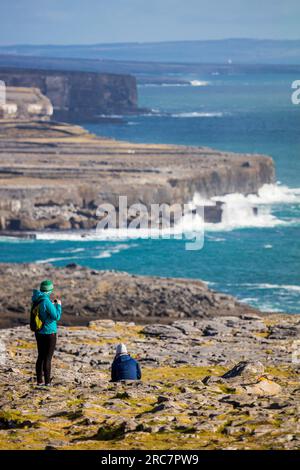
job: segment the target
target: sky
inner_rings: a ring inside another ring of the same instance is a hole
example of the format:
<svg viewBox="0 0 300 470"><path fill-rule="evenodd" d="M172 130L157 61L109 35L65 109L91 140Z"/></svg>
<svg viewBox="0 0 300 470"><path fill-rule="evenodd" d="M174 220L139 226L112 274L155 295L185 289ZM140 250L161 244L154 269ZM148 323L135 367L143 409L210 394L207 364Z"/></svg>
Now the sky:
<svg viewBox="0 0 300 470"><path fill-rule="evenodd" d="M300 39L299 19L300 15L300 0L295 0L0 0L0 45L29 44L88 44L114 42L149 42L156 41L237 38L237 37L267 39Z"/></svg>

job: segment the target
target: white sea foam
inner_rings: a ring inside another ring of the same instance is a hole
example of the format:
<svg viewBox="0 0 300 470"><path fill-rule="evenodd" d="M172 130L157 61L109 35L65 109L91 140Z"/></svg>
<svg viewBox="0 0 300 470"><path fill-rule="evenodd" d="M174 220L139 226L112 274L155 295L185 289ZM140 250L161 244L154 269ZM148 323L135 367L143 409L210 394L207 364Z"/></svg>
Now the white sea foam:
<svg viewBox="0 0 300 470"><path fill-rule="evenodd" d="M300 292L300 286L296 285L277 284L263 283L257 283L249 284L251 283L245 284L240 284L240 286L246 287L250 290L285 290L295 292Z"/></svg>
<svg viewBox="0 0 300 470"><path fill-rule="evenodd" d="M191 80L190 83L191 86L197 86L195 87L202 86L206 86L210 85L210 82L199 80Z"/></svg>
<svg viewBox="0 0 300 470"><path fill-rule="evenodd" d="M203 232L204 225L201 216L197 214L187 213L173 227L161 228L156 227L156 226L148 228L126 228L106 229L86 231L60 232L40 232L36 234L36 239L40 240L77 241L120 241L128 239L167 238L177 237L179 238L186 234ZM113 247L114 253L115 251L117 247ZM119 245L123 248L126 245Z"/></svg>
<svg viewBox="0 0 300 470"><path fill-rule="evenodd" d="M222 221L217 224L206 224L206 229L211 230L230 230L240 228L254 228L275 227L279 225L285 225L287 222L280 219L273 215L270 207L263 207L259 208L258 213L254 213L253 206L247 199L246 197L240 194L232 194L223 198L224 206L223 204Z"/></svg>
<svg viewBox="0 0 300 470"><path fill-rule="evenodd" d="M98 259L109 258L113 255L112 254L110 251L104 251L102 252L98 255L93 257L94 259Z"/></svg>
<svg viewBox="0 0 300 470"><path fill-rule="evenodd" d="M281 184L277 183L278 184L266 184L261 187L258 192L258 195L252 195L246 196L250 203L257 204L283 204L300 203L300 188L290 188Z"/></svg>
<svg viewBox="0 0 300 470"><path fill-rule="evenodd" d="M0 236L0 243L25 243L32 242L35 240L33 239L27 238L23 238L10 236Z"/></svg>
<svg viewBox="0 0 300 470"><path fill-rule="evenodd" d="M172 117L179 118L201 118L222 117L226 114L222 112L199 112L195 111L193 112L185 112L175 113L171 114Z"/></svg>
<svg viewBox="0 0 300 470"><path fill-rule="evenodd" d="M123 115L115 114L100 114L99 117L102 118L117 119L123 118Z"/></svg>
<svg viewBox="0 0 300 470"><path fill-rule="evenodd" d="M160 86L165 87L185 87L190 86L190 83L161 83Z"/></svg>
<svg viewBox="0 0 300 470"><path fill-rule="evenodd" d="M137 86L142 87L148 88L155 87L187 87L192 85L189 83L171 83L165 82L167 83L148 83L140 84Z"/></svg>
<svg viewBox="0 0 300 470"><path fill-rule="evenodd" d="M112 245L105 247L105 249L101 251L101 250L94 255L95 250L91 249L87 255L72 256L54 257L45 259L37 260L35 264L40 264L53 263L59 261L68 261L73 260L84 259L84 260L88 257L95 259L109 258L113 255L118 253L124 250L138 246L135 244L130 245L126 244L118 244L116 245ZM84 248L80 248L76 249L71 249L68 253L78 253L87 250ZM66 253L69 251L68 250L62 251Z"/></svg>
<svg viewBox="0 0 300 470"><path fill-rule="evenodd" d="M221 237L211 236L207 236L208 240L211 240L215 242L222 242L226 241L226 239Z"/></svg>
<svg viewBox="0 0 300 470"><path fill-rule="evenodd" d="M135 244L130 244L132 245L124 244L117 244L119 245L114 245L110 247L107 247L104 251L100 251L97 255L91 257L94 259L98 259L109 258L114 254L117 254L123 250L129 249L138 246Z"/></svg>
<svg viewBox="0 0 300 470"><path fill-rule="evenodd" d="M272 205L284 204L300 203L300 188L290 188L276 184L266 184L259 190L257 195L251 194L247 196L238 193L234 193L223 196L217 196L212 198L208 201L204 199L196 192L190 204L191 209L203 205L213 205L218 201L224 202L222 217L222 221L216 224L208 223L205 224L205 230L210 231L222 231L231 230L239 228L254 228L275 227L281 225L287 225L298 224L300 220L297 219L283 220L272 214ZM257 214L252 210L257 207Z"/></svg>
<svg viewBox="0 0 300 470"><path fill-rule="evenodd" d="M72 248L70 249L66 249L61 251L61 253L77 253L85 251L85 248Z"/></svg>
<svg viewBox="0 0 300 470"><path fill-rule="evenodd" d="M53 231L49 232L37 232L36 235L36 240L59 241L81 241L90 240L89 232L73 231L75 232L60 232ZM92 232L91 235L93 235Z"/></svg>
<svg viewBox="0 0 300 470"><path fill-rule="evenodd" d="M36 233L36 240L59 241L68 241L72 242L74 241L78 242L93 241L118 241L129 238L126 234L126 229L109 229L105 230L99 231L94 230L86 231L80 231L78 230L66 232L53 231L41 232Z"/></svg>
<svg viewBox="0 0 300 470"><path fill-rule="evenodd" d="M191 86L195 87L199 87L206 86L210 85L210 82L202 80L190 80L189 82L181 83L172 82L158 83L146 83L138 84L139 87L187 87Z"/></svg>
<svg viewBox="0 0 300 470"><path fill-rule="evenodd" d="M249 304L254 303L259 301L259 299L255 297L246 297L242 299L242 302L245 303Z"/></svg>
<svg viewBox="0 0 300 470"><path fill-rule="evenodd" d="M86 231L82 231L58 232L40 232L36 234L36 240L59 241L76 241L80 242L91 241L112 241L116 240L119 241L122 239L131 238L126 236L126 230L109 229L97 232L96 230Z"/></svg>
<svg viewBox="0 0 300 470"><path fill-rule="evenodd" d="M226 115L230 115L230 113L228 112L215 111L215 112L196 111L186 112L171 113L166 111L164 111L157 109L151 109L151 112L141 114L143 115L141 116L150 117L162 117L185 118L218 118L222 117Z"/></svg>
<svg viewBox="0 0 300 470"><path fill-rule="evenodd" d="M253 301L252 302L250 297L250 299L246 298L244 298L240 301L247 304L251 304L257 307L258 307L261 312L266 312L279 313L284 312L284 309L282 309L275 307L274 302L273 304L271 300L270 302L262 301L262 299L253 299Z"/></svg>
<svg viewBox="0 0 300 470"><path fill-rule="evenodd" d="M300 223L300 219L295 219L283 220L272 214L272 206L280 204L295 204L300 203L300 188L289 188L285 186L277 185L265 185L259 190L258 195L251 194L247 196L237 193L214 197L209 200L205 200L196 192L193 199L189 205L191 210L204 205L215 205L217 200L224 202L223 209L222 219L220 223L207 223L203 224L203 220L199 214L186 214L174 227L163 229L156 228L144 229L134 228L125 229L104 229L101 231L77 232L44 232L36 234L37 240L93 241L91 240L106 241L117 241L129 239L148 238L172 238L173 236L194 233L203 233L203 230L210 232L228 231L240 228L270 228L282 225L283 226ZM273 248L269 245L265 245L264 248ZM253 211L255 206L257 209L257 214ZM220 239L218 241L224 241Z"/></svg>
<svg viewBox="0 0 300 470"><path fill-rule="evenodd" d="M295 285L283 284L274 284L263 283L259 284L241 284L241 285L249 288L250 289L261 289L266 290L270 289L275 290L273 289L280 290L286 290L296 292L300 292L300 286Z"/></svg>
<svg viewBox="0 0 300 470"><path fill-rule="evenodd" d="M55 257L39 260L36 261L36 264L42 264L51 263L59 261L69 261L71 259L78 259L78 257L74 257L74 256L72 257Z"/></svg>

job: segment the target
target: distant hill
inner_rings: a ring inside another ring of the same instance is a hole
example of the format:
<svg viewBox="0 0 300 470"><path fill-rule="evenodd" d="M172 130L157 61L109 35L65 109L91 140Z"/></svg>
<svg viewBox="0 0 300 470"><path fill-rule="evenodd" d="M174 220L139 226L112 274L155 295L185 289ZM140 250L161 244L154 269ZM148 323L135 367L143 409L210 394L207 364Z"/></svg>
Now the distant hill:
<svg viewBox="0 0 300 470"><path fill-rule="evenodd" d="M73 45L69 46L61 45L26 45L0 46L0 54L19 55L30 55L38 57L94 59L106 59L132 61L176 62L183 63L254 64L300 64L300 40L274 40L242 39L228 39L224 40L178 41L148 43L112 43L88 45Z"/></svg>

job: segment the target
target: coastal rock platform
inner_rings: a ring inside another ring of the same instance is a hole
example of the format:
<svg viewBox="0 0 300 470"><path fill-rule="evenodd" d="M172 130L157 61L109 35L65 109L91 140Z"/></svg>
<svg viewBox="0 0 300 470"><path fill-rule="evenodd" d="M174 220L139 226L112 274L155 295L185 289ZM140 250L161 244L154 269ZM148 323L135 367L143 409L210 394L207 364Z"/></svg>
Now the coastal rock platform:
<svg viewBox="0 0 300 470"><path fill-rule="evenodd" d="M96 210L100 204L110 203L119 211L119 196L126 196L128 206L142 202L150 212L151 204L186 204L192 201L196 192L204 199L231 193L249 194L257 192L265 184L273 183L275 176L273 160L267 156L223 152L203 147L197 147L159 144L143 144L133 143L94 136L78 126L54 122L0 120L0 231L25 231L94 229L100 220ZM209 216L213 221L220 218L218 206L216 211Z"/></svg>
<svg viewBox="0 0 300 470"><path fill-rule="evenodd" d="M116 320L133 320L137 322L151 323L155 322L168 323L175 319L190 318L194 319L228 315L235 316L242 314L259 314L259 311L247 305L237 301L234 297L209 289L205 283L197 280L166 278L130 275L124 272L110 271L97 271L74 264L70 264L62 268L55 267L49 264L10 264L0 263L1 286L0 295L0 328L27 324L33 287L38 288L42 279L49 278L53 280L55 287L55 295L63 300L63 324L67 326L76 325L87 325L90 320L110 318Z"/></svg>

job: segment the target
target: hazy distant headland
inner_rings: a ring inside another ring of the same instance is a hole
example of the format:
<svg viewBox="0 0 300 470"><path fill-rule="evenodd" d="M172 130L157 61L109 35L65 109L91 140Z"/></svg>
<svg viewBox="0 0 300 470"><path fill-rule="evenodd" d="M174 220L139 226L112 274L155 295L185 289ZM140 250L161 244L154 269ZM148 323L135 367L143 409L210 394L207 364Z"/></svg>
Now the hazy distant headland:
<svg viewBox="0 0 300 470"><path fill-rule="evenodd" d="M277 40L261 39L232 38L220 40L178 41L156 42L103 43L87 45L22 45L0 46L0 54L35 56L40 57L57 58L62 57L67 58L102 59L136 61L171 62L186 63L218 63L261 64L300 64L300 40Z"/></svg>
<svg viewBox="0 0 300 470"><path fill-rule="evenodd" d="M4 67L53 71L68 71L95 72L115 74L129 74L135 77L138 84L151 83L188 83L188 76L229 75L236 73L250 74L265 73L275 73L300 74L300 41L283 41L236 39L214 41L187 41L147 43L125 43L65 46L61 45L28 45L0 46L0 67Z"/></svg>

